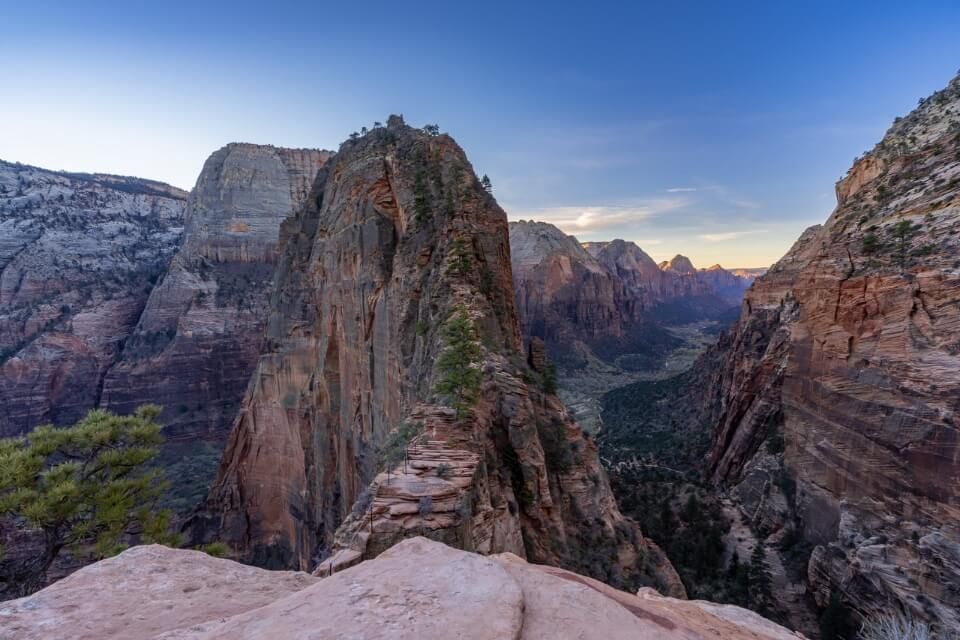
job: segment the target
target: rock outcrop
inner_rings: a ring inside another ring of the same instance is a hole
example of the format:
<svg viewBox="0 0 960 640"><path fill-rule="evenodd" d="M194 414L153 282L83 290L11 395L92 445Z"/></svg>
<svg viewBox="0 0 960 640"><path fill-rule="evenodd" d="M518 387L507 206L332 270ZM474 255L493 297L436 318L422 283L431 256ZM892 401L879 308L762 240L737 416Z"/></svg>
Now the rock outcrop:
<svg viewBox="0 0 960 640"><path fill-rule="evenodd" d="M707 394L716 427L709 466L714 480L728 487L759 532L776 537L793 528L815 547L808 565L809 588L822 606L834 592L861 617L897 608L948 631L960 628L960 368L960 122L960 81L958 77L907 117L896 121L879 145L858 161L837 187L838 206L824 226L809 229L783 259L755 282L745 298L740 322L718 347L726 365L718 370Z"/></svg>
<svg viewBox="0 0 960 640"><path fill-rule="evenodd" d="M663 271L671 272L678 275L684 275L691 276L696 275L697 271L688 257L678 254L669 261L662 262L659 266Z"/></svg>
<svg viewBox="0 0 960 640"><path fill-rule="evenodd" d="M29 166L0 162L0 437L20 435L43 423L69 424L100 403L104 377L121 354L157 281L161 278L182 236L187 194L169 185L137 178L53 172Z"/></svg>
<svg viewBox="0 0 960 640"><path fill-rule="evenodd" d="M248 144L230 144L210 155L189 198L184 238L161 281L152 291L137 325L116 363L109 370L103 384L101 406L126 414L145 401L162 405L167 442L160 460L175 486L176 506L183 510L194 507L205 495L260 351L268 311L273 269L277 259L280 224L302 206L318 172L332 153L309 149L288 149Z"/></svg>
<svg viewBox="0 0 960 640"><path fill-rule="evenodd" d="M338 638L393 639L448 637L480 640L510 638L534 640L562 637L589 639L637 639L797 640L800 636L753 613L736 607L666 598L644 589L636 597L570 571L527 563L511 553L487 557L456 550L422 537L403 541L375 559L319 581L301 573L262 571L195 552L140 546L86 568L32 596L0 605L0 637L34 640L70 637L74 640L235 640L273 637L295 640Z"/></svg>
<svg viewBox="0 0 960 640"><path fill-rule="evenodd" d="M195 542L216 539L229 543L241 559L268 567L312 568L320 557L332 556L331 571L377 554L404 538L421 534L481 553L511 552L531 560L578 569L615 583L652 583L668 592L682 594L682 587L663 556L618 512L593 443L584 436L556 397L539 388L541 377L527 366L515 310L506 215L477 179L459 146L448 135L428 135L392 117L387 125L347 143L320 173L305 207L281 229L283 254L278 264L267 329L267 347L256 368L205 507L192 520L188 529ZM448 329L454 316L467 322L480 355L473 366L483 374L474 404L458 415L436 389L448 374L438 363L451 345ZM383 445L403 428L420 431L405 447L405 465L387 458L386 473L377 474Z"/></svg>

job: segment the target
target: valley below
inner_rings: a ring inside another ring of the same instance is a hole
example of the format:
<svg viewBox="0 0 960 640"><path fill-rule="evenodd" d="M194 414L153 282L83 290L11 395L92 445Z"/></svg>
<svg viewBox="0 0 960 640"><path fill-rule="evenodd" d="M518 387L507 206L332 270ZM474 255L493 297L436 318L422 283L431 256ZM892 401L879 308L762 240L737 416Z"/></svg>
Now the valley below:
<svg viewBox="0 0 960 640"><path fill-rule="evenodd" d="M703 320L681 325L665 326L666 331L681 343L672 350L666 353L660 366L651 370L626 370L618 367L616 361L609 364L594 358L583 367L572 371L560 370L558 374L558 394L574 417L586 431L597 432L602 426L603 396L613 390L635 382L662 380L675 376L689 369L700 355L717 340L718 333L726 327L723 322L715 320Z"/></svg>

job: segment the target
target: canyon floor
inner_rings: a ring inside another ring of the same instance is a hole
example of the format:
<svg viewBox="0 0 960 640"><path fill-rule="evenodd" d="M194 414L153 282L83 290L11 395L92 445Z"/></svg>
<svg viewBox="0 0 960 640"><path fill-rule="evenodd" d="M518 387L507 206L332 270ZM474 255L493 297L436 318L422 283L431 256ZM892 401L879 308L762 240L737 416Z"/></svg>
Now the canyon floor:
<svg viewBox="0 0 960 640"><path fill-rule="evenodd" d="M602 399L605 394L617 388L641 381L665 380L688 370L705 350L716 342L719 332L728 325L718 320L702 320L690 323L666 326L668 333L683 341L681 345L671 351L657 368L642 370L629 370L591 357L586 367L574 370L561 370L558 375L558 394L579 424L588 432L597 432L602 424Z"/></svg>

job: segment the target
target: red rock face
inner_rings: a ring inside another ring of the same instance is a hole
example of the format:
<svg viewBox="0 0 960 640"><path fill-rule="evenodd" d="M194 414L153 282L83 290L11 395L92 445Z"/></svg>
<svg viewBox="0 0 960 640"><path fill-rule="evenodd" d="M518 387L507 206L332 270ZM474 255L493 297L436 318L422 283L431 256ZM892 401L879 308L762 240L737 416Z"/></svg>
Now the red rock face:
<svg viewBox="0 0 960 640"><path fill-rule="evenodd" d="M680 342L656 324L662 304L681 303L669 316L694 315L697 319L738 305L747 281L722 269L696 270L687 258L679 256L662 268L634 243L622 241L580 243L548 223L520 221L509 224L518 312L524 336L544 339L556 359L566 368L574 369L587 363L576 354L586 352L610 362L629 354L641 368L652 368Z"/></svg>
<svg viewBox="0 0 960 640"><path fill-rule="evenodd" d="M960 273L958 261L960 218L960 128L953 114L960 105L960 78L892 127L882 142L837 185L838 207L824 226L809 229L783 260L757 280L745 298L740 324L721 346L728 363L714 381L717 429L710 463L715 480L739 488L757 481L765 454L759 445L776 431L785 438L782 466L797 485L788 509L778 514L761 507L763 523L775 530L794 519L816 548L809 564L810 587L819 602L825 603L831 591L838 592L858 613L868 615L889 610L891 603L946 630L960 628L960 529L960 421Z"/></svg>
<svg viewBox="0 0 960 640"><path fill-rule="evenodd" d="M524 332L554 344L579 340L623 336L629 324L636 319L641 307L635 304L628 307L623 284L576 240L548 223L522 221L510 223L510 240L518 308Z"/></svg>
<svg viewBox="0 0 960 640"><path fill-rule="evenodd" d="M43 423L69 424L99 404L104 377L120 355L141 314L148 297L180 242L187 194L167 185L139 179L102 175L68 174L0 162L0 437L22 434Z"/></svg>
<svg viewBox="0 0 960 640"><path fill-rule="evenodd" d="M206 162L190 198L183 242L158 286L152 292L133 333L116 364L111 367L104 380L101 405L124 414L145 402L161 403L168 443L160 458L175 486L176 506L186 510L196 505L205 493L261 349L262 337L268 314L272 275L277 258L280 224L304 203L315 176L331 155L326 151L290 149L235 143L216 151Z"/></svg>
<svg viewBox="0 0 960 640"><path fill-rule="evenodd" d="M313 568L316 559L334 553L340 567L383 550L406 536L423 535L486 553L509 551L533 560L586 569L611 581L657 580L673 594L683 590L669 564L617 510L594 445L585 438L557 398L541 391L524 357L515 307L506 216L475 176L461 149L446 135L432 136L408 127L394 116L389 125L345 144L330 165L323 169L303 211L284 225L264 356L260 358L205 507L189 525L195 541L217 539L230 543L244 559L264 566ZM456 308L465 310L477 328L482 348L483 381L476 405L459 420L433 390L442 375L436 364L445 346L441 328ZM408 464L378 475L378 450L390 432L406 421L422 425L422 440L410 450ZM350 514L360 494L370 495ZM644 552L651 570L641 567Z"/></svg>

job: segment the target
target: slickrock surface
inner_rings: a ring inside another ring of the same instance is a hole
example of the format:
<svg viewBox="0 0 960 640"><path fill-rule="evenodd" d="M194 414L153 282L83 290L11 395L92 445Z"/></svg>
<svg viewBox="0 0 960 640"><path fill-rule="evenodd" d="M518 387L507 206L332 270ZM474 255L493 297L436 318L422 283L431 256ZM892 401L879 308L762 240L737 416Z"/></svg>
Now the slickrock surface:
<svg viewBox="0 0 960 640"><path fill-rule="evenodd" d="M0 603L0 640L134 640L153 637L163 632L254 610L312 585L317 579L300 572L273 572L210 556L197 551L177 550L157 545L134 547L116 556L88 566L28 597Z"/></svg>
<svg viewBox="0 0 960 640"><path fill-rule="evenodd" d="M141 317L117 364L110 369L103 384L102 405L125 414L146 401L161 404L165 410L162 418L168 443L160 460L176 485L177 505L182 510L194 507L205 494L260 351L263 332L267 320L273 268L277 258L280 224L302 206L319 169L329 160L330 152L306 149L288 149L248 144L230 144L210 155L189 198L184 239L159 285L152 292Z"/></svg>
<svg viewBox="0 0 960 640"><path fill-rule="evenodd" d="M637 597L569 571L527 563L511 553L486 557L458 550L424 538L412 538L398 544L376 558L319 581L300 573L263 571L193 552L155 547L136 548L86 568L33 596L0 605L0 638L24 640L139 640L144 639L191 640L283 638L287 640L440 638L550 640L557 638L648 640L795 640L802 637L739 607L664 598L645 588Z"/></svg>
<svg viewBox="0 0 960 640"><path fill-rule="evenodd" d="M99 404L104 376L119 355L138 320L148 297L179 244L183 228L187 193L163 183L117 176L61 173L0 161L0 437L22 434L43 423L69 424Z"/></svg>
<svg viewBox="0 0 960 640"><path fill-rule="evenodd" d="M838 206L824 226L808 229L784 258L755 282L745 299L741 321L710 358L728 363L716 372L709 393L716 429L710 464L714 479L731 487L748 519L775 537L794 526L815 546L808 568L810 588L819 603L825 604L833 590L859 614L877 614L898 607L945 630L960 628L960 263L960 83L959 77L908 116L897 120L879 145L857 162L837 187ZM762 443L782 434L786 451L773 454Z"/></svg>
<svg viewBox="0 0 960 640"><path fill-rule="evenodd" d="M190 522L189 531L195 542L218 539L231 544L241 558L262 566L313 568L319 558L339 554L337 568L376 554L405 537L421 534L487 553L510 551L533 560L579 569L615 583L652 583L670 593L684 593L670 564L617 509L594 444L585 437L556 397L540 390L541 376L527 366L515 311L506 215L480 184L460 148L448 135L431 136L392 117L388 126L348 142L319 175L306 207L282 227L284 254L279 262L267 329L268 348L260 358L204 509ZM477 404L459 421L434 393L444 322L456 308L465 309L476 326L481 345L483 382ZM412 467L391 469L391 482L377 475L377 452L390 432L406 421L422 425L425 441ZM355 502L366 492L373 501L351 516ZM443 462L451 467L450 478L429 471Z"/></svg>

